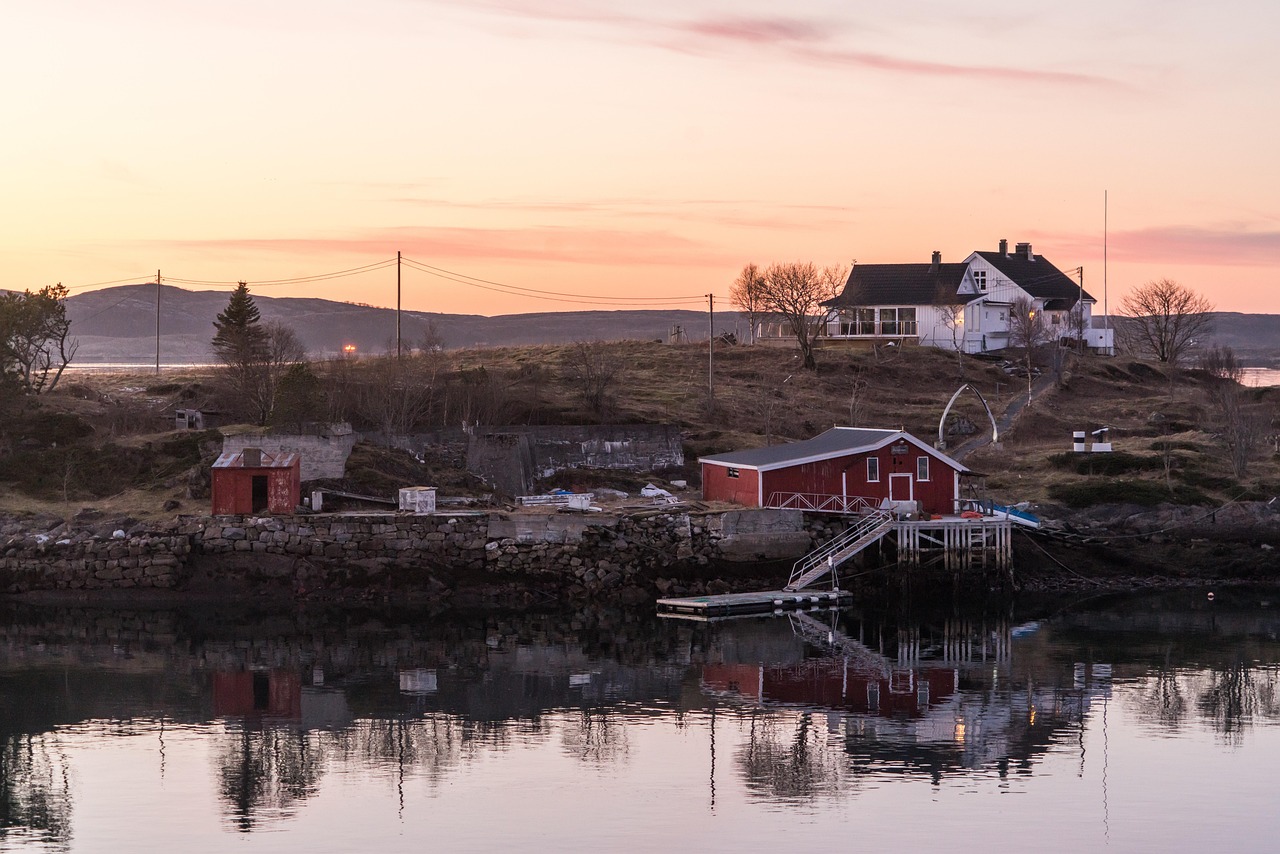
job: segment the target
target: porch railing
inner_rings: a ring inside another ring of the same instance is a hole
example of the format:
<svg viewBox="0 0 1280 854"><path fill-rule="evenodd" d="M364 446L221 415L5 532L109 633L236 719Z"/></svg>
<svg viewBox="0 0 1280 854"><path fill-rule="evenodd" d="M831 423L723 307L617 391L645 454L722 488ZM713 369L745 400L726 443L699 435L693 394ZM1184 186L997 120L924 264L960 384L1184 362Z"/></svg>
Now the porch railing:
<svg viewBox="0 0 1280 854"><path fill-rule="evenodd" d="M769 495L763 506L778 509L798 509L808 511L847 514L859 514L876 510L879 500L865 497L807 493L774 492Z"/></svg>

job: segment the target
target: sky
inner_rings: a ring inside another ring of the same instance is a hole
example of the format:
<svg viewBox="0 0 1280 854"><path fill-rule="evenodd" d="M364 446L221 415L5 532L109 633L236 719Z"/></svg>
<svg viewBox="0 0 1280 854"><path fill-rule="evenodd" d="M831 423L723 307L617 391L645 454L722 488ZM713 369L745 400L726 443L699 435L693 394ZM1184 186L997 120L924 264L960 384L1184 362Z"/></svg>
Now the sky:
<svg viewBox="0 0 1280 854"><path fill-rule="evenodd" d="M952 261L1005 240L1028 243L1064 271L1083 266L1086 290L1104 301L1104 192L1106 227L1105 299L1112 311L1136 284L1170 277L1204 294L1220 310L1280 314L1280 106L1278 102L1280 3L1248 0L1211 5L1187 0L1083 0L1074 3L790 1L647 0L225 0L216 4L162 0L6 0L0 39L0 288L23 289L61 282L77 293L110 282L155 280L193 289L223 288L245 279L254 293L396 305L396 251L402 252L401 297L405 309L482 314L613 308L705 308L709 293L726 309L729 285L743 265L802 260L830 264Z"/></svg>

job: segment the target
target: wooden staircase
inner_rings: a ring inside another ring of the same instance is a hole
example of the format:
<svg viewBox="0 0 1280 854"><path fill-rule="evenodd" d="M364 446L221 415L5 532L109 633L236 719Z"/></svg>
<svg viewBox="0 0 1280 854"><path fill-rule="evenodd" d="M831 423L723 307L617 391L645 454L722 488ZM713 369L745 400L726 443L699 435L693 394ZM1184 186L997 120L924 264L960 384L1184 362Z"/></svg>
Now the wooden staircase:
<svg viewBox="0 0 1280 854"><path fill-rule="evenodd" d="M793 566L788 583L782 590L789 592L801 590L834 570L841 564L881 538L892 529L894 521L892 514L879 510L873 510L844 532L800 559Z"/></svg>

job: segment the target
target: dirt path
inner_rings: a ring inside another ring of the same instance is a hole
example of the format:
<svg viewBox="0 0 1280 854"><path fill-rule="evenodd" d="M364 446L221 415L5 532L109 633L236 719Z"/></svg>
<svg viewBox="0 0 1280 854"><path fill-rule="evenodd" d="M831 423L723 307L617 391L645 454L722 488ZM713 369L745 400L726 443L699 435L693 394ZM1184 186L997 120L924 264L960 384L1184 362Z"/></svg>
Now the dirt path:
<svg viewBox="0 0 1280 854"><path fill-rule="evenodd" d="M1052 372L1047 372L1033 382L1030 400L1026 397L1020 395L1010 402L1003 413L996 416L997 433L1002 437L1009 430L1029 403L1038 399L1048 390L1053 387L1055 381ZM971 453L991 443L991 435L983 430L976 436L966 441L952 451L947 452L954 460L961 461Z"/></svg>

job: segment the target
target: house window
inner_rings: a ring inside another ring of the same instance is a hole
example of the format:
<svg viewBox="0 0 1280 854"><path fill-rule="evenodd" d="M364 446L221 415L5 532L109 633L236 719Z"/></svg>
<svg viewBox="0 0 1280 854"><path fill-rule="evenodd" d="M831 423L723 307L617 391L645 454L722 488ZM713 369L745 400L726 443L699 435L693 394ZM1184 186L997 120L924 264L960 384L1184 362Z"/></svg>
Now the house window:
<svg viewBox="0 0 1280 854"><path fill-rule="evenodd" d="M867 462L867 482L879 482L879 473L878 458L874 457L868 457Z"/></svg>
<svg viewBox="0 0 1280 854"><path fill-rule="evenodd" d="M985 292L987 289L987 272L984 270L974 270L972 274L975 285L979 292Z"/></svg>
<svg viewBox="0 0 1280 854"><path fill-rule="evenodd" d="M898 315L900 334L907 335L917 335L916 312L916 308L914 307L903 307L898 309Z"/></svg>
<svg viewBox="0 0 1280 854"><path fill-rule="evenodd" d="M740 477L739 469L730 467L731 468L727 468L727 477L736 479Z"/></svg>
<svg viewBox="0 0 1280 854"><path fill-rule="evenodd" d="M862 335L876 335L875 322L875 309L861 308L856 311L857 334Z"/></svg>
<svg viewBox="0 0 1280 854"><path fill-rule="evenodd" d="M930 479L929 474L929 457L925 456L917 457L917 481L927 481Z"/></svg>
<svg viewBox="0 0 1280 854"><path fill-rule="evenodd" d="M881 308L879 312L881 332L882 335L898 335L897 310L893 308Z"/></svg>

